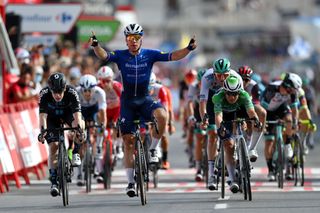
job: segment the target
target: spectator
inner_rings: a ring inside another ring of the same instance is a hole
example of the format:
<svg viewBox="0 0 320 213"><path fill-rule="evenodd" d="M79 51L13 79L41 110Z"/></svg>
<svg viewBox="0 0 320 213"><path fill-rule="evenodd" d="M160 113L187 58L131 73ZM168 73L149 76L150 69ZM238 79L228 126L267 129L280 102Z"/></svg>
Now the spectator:
<svg viewBox="0 0 320 213"><path fill-rule="evenodd" d="M23 69L21 69L21 74L17 82L13 83L9 89L9 103L15 103L29 100L36 99L37 97L37 95L33 95L31 91L30 84L32 80L32 67L28 65L24 64Z"/></svg>

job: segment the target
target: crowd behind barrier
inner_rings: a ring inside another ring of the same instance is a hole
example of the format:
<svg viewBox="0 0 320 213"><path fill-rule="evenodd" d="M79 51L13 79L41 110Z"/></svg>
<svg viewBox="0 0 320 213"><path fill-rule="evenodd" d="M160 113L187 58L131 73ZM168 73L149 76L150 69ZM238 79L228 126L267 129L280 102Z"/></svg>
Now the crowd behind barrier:
<svg viewBox="0 0 320 213"><path fill-rule="evenodd" d="M12 180L14 182L17 188L21 188L21 179L25 181L25 184L30 185L30 180L29 176L33 173L36 177L39 180L45 177L48 157L48 148L47 144L38 143L37 137L40 132L38 118L38 103L35 101L27 101L14 104L9 104L0 106L0 192L3 193L7 191L10 191L9 184Z"/></svg>

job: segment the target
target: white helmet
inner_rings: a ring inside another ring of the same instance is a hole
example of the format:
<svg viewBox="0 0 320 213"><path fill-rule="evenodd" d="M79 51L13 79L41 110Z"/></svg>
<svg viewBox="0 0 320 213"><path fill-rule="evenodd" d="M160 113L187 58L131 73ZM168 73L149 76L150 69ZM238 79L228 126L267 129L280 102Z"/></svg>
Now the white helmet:
<svg viewBox="0 0 320 213"><path fill-rule="evenodd" d="M30 55L29 51L23 48L17 48L15 52L16 54L16 58L17 58L19 62L24 63L25 63L29 64L30 62Z"/></svg>
<svg viewBox="0 0 320 213"><path fill-rule="evenodd" d="M144 32L142 27L138 24L128 24L130 25L126 26L124 32L125 36L137 34L143 36Z"/></svg>
<svg viewBox="0 0 320 213"><path fill-rule="evenodd" d="M98 71L97 75L98 79L113 78L114 74L112 70L109 66L102 66Z"/></svg>
<svg viewBox="0 0 320 213"><path fill-rule="evenodd" d="M224 90L231 92L237 92L241 90L241 82L238 78L238 77L230 75L230 76L225 79L223 86Z"/></svg>
<svg viewBox="0 0 320 213"><path fill-rule="evenodd" d="M81 87L81 88L86 89L90 89L96 86L97 85L97 81L95 77L95 76L88 74L84 75L80 78L80 79L79 83Z"/></svg>
<svg viewBox="0 0 320 213"><path fill-rule="evenodd" d="M152 71L150 78L149 85L154 85L156 82L156 76Z"/></svg>
<svg viewBox="0 0 320 213"><path fill-rule="evenodd" d="M284 80L283 81L283 85L286 87L291 88L298 89L302 87L302 79L297 74L293 73L287 73L285 76Z"/></svg>

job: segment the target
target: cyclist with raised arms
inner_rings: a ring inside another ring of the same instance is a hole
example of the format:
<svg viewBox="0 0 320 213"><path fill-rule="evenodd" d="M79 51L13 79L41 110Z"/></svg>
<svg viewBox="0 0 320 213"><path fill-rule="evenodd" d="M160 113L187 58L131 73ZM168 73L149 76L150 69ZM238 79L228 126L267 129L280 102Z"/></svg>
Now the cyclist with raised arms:
<svg viewBox="0 0 320 213"><path fill-rule="evenodd" d="M112 139L115 150L116 158L119 159L123 159L124 154L123 152L122 143L122 139L118 137L117 136L117 132L112 129L116 127L116 123L118 120L120 113L120 98L122 90L122 85L120 82L113 80L114 74L113 70L108 66L102 66L98 71L97 75L99 82L99 86L104 90L106 94L107 108L107 128L111 134Z"/></svg>
<svg viewBox="0 0 320 213"><path fill-rule="evenodd" d="M260 101L260 95L261 97L259 86L256 82L252 79L253 71L250 67L245 65L238 68L238 73L242 78L243 82L245 91L246 91L251 95L255 110L258 115L259 119L260 122L264 125L265 125L266 115L266 110L261 106ZM249 157L251 162L255 162L258 158L258 154L256 148L258 144L263 133L263 128L257 130L260 132L252 131L252 126L250 125L248 126L247 135L248 151Z"/></svg>
<svg viewBox="0 0 320 213"><path fill-rule="evenodd" d="M215 124L215 116L213 103L210 99L223 87L223 83L226 78L231 75L236 76L240 79L240 83L243 89L243 83L241 78L238 73L230 68L230 62L227 58L223 58L216 60L213 64L213 68L208 69L201 79L200 102L200 106L199 108L202 121L202 127L207 128L208 132L208 144L207 148L208 152L208 172L209 176L208 181L208 186L210 190L216 190L216 178L214 172L215 159L217 155L217 130ZM208 117L208 119L205 118Z"/></svg>
<svg viewBox="0 0 320 213"><path fill-rule="evenodd" d="M282 119L285 123L284 140L285 144L284 148L285 154L287 161L291 159L293 155L293 151L291 146L293 130L297 128L298 122L298 95L297 90L301 87L302 83L301 78L297 75L293 73L287 73L283 80L276 81L269 84L266 88L262 96L261 105L265 108L267 112L267 116L266 120L269 121L269 120L274 121L278 119ZM270 182L275 180L275 170L273 165L272 160L275 138L274 132L275 130L275 125L271 125L269 124L266 129L265 140L265 146L264 150L266 162L268 167L268 175L267 177ZM290 176L287 170L286 177L289 180Z"/></svg>
<svg viewBox="0 0 320 213"><path fill-rule="evenodd" d="M48 80L48 86L41 90L39 96L39 115L41 132L38 138L39 142L44 142L45 139L49 146L49 158L48 162L51 185L50 191L51 195L55 197L59 194L59 190L57 186L57 166L59 133L55 131L49 131L45 133L43 131L47 129L60 128L62 124L72 127L80 127L82 131L76 134L78 142L82 142L85 138L84 130L85 126L84 121L82 120L80 100L76 89L66 84L66 79L63 73L53 73ZM76 166L81 165L81 161L78 148L74 148L73 153L72 164Z"/></svg>
<svg viewBox="0 0 320 213"><path fill-rule="evenodd" d="M150 148L150 163L157 163L159 161L156 150L160 139L164 133L167 123L167 112L161 104L152 100L148 93L149 82L153 64L158 61L174 61L179 60L187 56L190 52L196 48L196 43L194 38L191 39L187 47L170 53L160 52L162 51L141 48L144 32L142 27L137 24L131 24L126 26L124 31L125 39L128 49L122 50L116 50L111 52L107 52L99 46L98 41L94 34L90 39L90 45L93 46L94 51L98 58L106 61L115 62L120 70L123 86L123 91L121 96L120 123L120 127L122 135L124 141L125 165L127 175L128 185L126 190L129 197L135 197L134 162L134 134L134 127L133 120L138 119L142 116L145 120L149 120L154 116L157 121L159 131L158 135L154 130L152 141Z"/></svg>
<svg viewBox="0 0 320 213"><path fill-rule="evenodd" d="M103 170L103 150L104 130L106 126L106 107L107 109L106 96L104 90L97 86L97 80L95 76L88 74L81 76L79 81L79 85L76 89L79 94L82 111L83 116L87 125L101 124L103 126L97 129L97 134L92 134L91 136L96 136L95 138L91 137L90 140L92 144L93 150L93 154L95 161L95 167L94 176L99 184L103 182L102 172ZM81 169L79 169L78 180L80 183L82 179ZM82 148L86 148L83 145Z"/></svg>
<svg viewBox="0 0 320 213"><path fill-rule="evenodd" d="M188 90L187 103L188 109L187 107L188 115L188 124L190 129L190 133L188 136L190 142L192 143L193 142L194 134L196 138L194 151L195 161L195 167L196 169L195 180L199 182L203 180L203 174L201 173L202 147L202 146L205 141L205 130L201 129L199 124L201 123L201 119L199 111L199 99L201 83L201 79L204 74L205 74L206 70L205 69L203 70L199 70L197 74L197 80L190 84ZM188 144L190 148L193 147L193 144Z"/></svg>
<svg viewBox="0 0 320 213"><path fill-rule="evenodd" d="M217 94L213 96L212 101L214 105L215 123L218 129L218 134L221 141L222 139L225 150L226 157L225 155L226 166L229 174L228 179L228 183L230 187L230 192L237 193L239 190L239 186L235 177L235 169L236 163L234 157L234 147L235 143L233 137L233 125L230 123L228 123L221 125L221 121L228 121L233 120L239 118L249 118L254 119L254 126L260 128L261 124L256 113L252 102L251 97L246 91L242 89L242 85L241 78L234 76L228 76L224 82L223 89Z"/></svg>

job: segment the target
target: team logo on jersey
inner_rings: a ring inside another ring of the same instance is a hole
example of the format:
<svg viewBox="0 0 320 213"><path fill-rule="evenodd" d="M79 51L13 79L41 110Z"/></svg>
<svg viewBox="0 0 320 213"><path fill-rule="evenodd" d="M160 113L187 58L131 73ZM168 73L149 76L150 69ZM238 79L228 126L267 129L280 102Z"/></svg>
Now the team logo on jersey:
<svg viewBox="0 0 320 213"><path fill-rule="evenodd" d="M160 51L162 52L159 53L163 54L167 54L167 52Z"/></svg>

